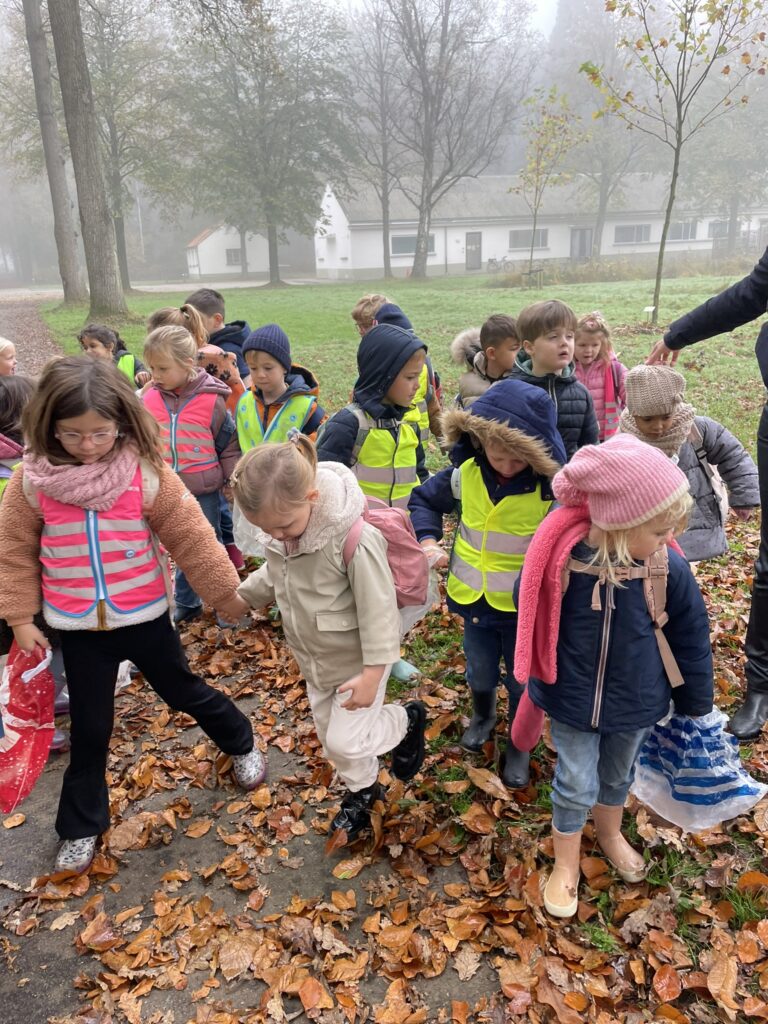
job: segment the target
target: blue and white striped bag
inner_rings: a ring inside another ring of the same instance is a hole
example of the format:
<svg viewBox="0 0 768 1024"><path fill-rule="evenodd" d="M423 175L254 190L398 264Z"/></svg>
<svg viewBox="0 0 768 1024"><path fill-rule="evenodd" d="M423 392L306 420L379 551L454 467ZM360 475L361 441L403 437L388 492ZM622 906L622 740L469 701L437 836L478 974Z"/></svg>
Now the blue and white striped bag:
<svg viewBox="0 0 768 1024"><path fill-rule="evenodd" d="M728 718L716 708L705 716L694 718L676 714L656 725L642 748L638 757L632 791L639 800L657 814L688 832L697 832L748 812L768 791L768 786L754 780L743 767L740 760L738 739L724 730Z"/></svg>

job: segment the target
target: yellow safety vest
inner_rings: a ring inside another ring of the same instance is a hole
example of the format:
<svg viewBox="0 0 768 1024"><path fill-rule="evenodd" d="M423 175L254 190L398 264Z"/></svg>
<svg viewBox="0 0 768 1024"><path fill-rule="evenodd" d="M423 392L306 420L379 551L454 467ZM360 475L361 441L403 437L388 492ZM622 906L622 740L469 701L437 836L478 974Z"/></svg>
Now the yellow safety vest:
<svg viewBox="0 0 768 1024"><path fill-rule="evenodd" d="M126 352L117 360L117 368L128 377L132 385L135 385L135 381L136 371L135 369L136 363L135 357L132 353Z"/></svg>
<svg viewBox="0 0 768 1024"><path fill-rule="evenodd" d="M270 422L266 430L263 429L254 394L249 390L240 397L236 410L236 426L240 448L244 452L263 443L279 443L287 441L289 433L292 429L302 430L310 415L315 399L313 395L295 395L288 399Z"/></svg>
<svg viewBox="0 0 768 1024"><path fill-rule="evenodd" d="M491 501L480 468L473 458L462 463L459 473L461 490L461 516L452 551L447 588L448 595L459 604L469 605L483 596L492 607L502 611L515 612L513 588L522 567L525 554L535 531L553 503L542 498L540 484L530 493L507 496L496 504Z"/></svg>
<svg viewBox="0 0 768 1024"><path fill-rule="evenodd" d="M360 427L353 451L353 463L351 468L365 494L380 499L388 505L407 508L411 491L419 483L416 469L418 440L416 425L400 420L376 421L356 405L349 406L357 417ZM381 424L391 424L392 430Z"/></svg>
<svg viewBox="0 0 768 1024"><path fill-rule="evenodd" d="M426 362L420 374L418 389L414 397L413 403L403 417L404 421L413 423L418 431L422 443L426 442L429 436L430 430L428 408L428 395L430 390L429 369Z"/></svg>

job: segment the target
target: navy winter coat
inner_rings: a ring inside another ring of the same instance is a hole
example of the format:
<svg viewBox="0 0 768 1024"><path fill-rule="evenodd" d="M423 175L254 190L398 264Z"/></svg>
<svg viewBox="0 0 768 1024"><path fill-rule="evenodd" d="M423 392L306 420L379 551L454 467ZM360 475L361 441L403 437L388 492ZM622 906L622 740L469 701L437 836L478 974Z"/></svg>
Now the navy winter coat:
<svg viewBox="0 0 768 1024"><path fill-rule="evenodd" d="M571 571L569 586L563 598L557 652L557 681L550 685L532 677L528 684L531 700L556 720L583 731L605 733L630 732L652 726L667 714L671 697L678 713L698 717L711 711L713 703L713 665L706 608L687 562L675 552L670 550L666 610L670 620L663 629L685 682L683 686L672 689L665 673L640 579L617 587L601 586L601 611L592 611L591 602L596 577ZM572 551L573 557L588 563L595 551L581 542ZM616 608L610 609L608 588L610 587ZM601 655L605 658L604 673L600 673Z"/></svg>
<svg viewBox="0 0 768 1024"><path fill-rule="evenodd" d="M768 305L768 248L748 276L702 304L672 323L664 337L665 344L671 349L678 350L686 346L731 330L756 319L766 313ZM768 388L768 325L762 325L756 347L756 354L764 383Z"/></svg>
<svg viewBox="0 0 768 1024"><path fill-rule="evenodd" d="M587 388L577 380L573 365L566 367L561 375L551 374L536 377L532 372L531 358L521 350L518 354L513 368L510 374L510 379L517 379L545 390L553 401L557 411L557 427L564 443L568 459L572 457L577 449L586 445L597 444L599 440L599 431L592 398Z"/></svg>
<svg viewBox="0 0 768 1024"><path fill-rule="evenodd" d="M225 325L210 335L209 343L235 355L239 372L242 378L246 378L251 374L243 355L242 346L252 332L246 321L234 321Z"/></svg>
<svg viewBox="0 0 768 1024"><path fill-rule="evenodd" d="M395 421L391 432L396 433L398 423L408 408L383 403L383 399L404 366L415 353L426 348L425 344L412 332L390 324L380 324L368 331L361 341L357 351L358 376L353 392L353 401L374 419ZM319 434L316 447L318 460L339 462L349 468L359 425L357 417L349 409L342 409L327 420ZM416 452L418 477L422 480L428 478L423 447L420 440Z"/></svg>

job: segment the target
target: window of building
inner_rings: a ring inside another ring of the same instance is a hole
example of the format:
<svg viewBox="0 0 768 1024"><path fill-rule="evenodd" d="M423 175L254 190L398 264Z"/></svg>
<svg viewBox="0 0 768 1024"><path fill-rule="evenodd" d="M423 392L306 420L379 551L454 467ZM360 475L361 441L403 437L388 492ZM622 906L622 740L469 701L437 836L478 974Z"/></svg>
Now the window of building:
<svg viewBox="0 0 768 1024"><path fill-rule="evenodd" d="M683 220L685 221L671 222L668 236L669 240L691 240L696 239L697 231L697 219Z"/></svg>
<svg viewBox="0 0 768 1024"><path fill-rule="evenodd" d="M650 224L630 224L628 225L616 225L614 232L614 244L635 244L650 241Z"/></svg>
<svg viewBox="0 0 768 1024"><path fill-rule="evenodd" d="M727 219L723 220L714 220L709 222L708 227L708 238L712 239L717 238L723 238L728 236L729 223Z"/></svg>
<svg viewBox="0 0 768 1024"><path fill-rule="evenodd" d="M391 254L394 256L414 256L416 248L416 234L412 235L395 235L391 236ZM428 255L435 255L435 235L430 233L428 237Z"/></svg>
<svg viewBox="0 0 768 1024"><path fill-rule="evenodd" d="M241 252L240 248L228 248L226 251L226 262L227 266L241 266Z"/></svg>
<svg viewBox="0 0 768 1024"><path fill-rule="evenodd" d="M509 250L518 249L530 250L532 241L534 249L540 249L548 247L548 229L536 229L535 233L530 229L514 229L509 231Z"/></svg>

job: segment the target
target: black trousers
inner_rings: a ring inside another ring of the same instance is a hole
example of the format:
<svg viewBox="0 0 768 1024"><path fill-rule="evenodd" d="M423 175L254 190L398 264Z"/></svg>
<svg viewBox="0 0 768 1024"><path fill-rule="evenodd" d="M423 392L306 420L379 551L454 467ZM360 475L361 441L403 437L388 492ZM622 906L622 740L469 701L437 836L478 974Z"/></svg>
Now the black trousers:
<svg viewBox="0 0 768 1024"><path fill-rule="evenodd" d="M757 442L757 458L762 515L759 553L756 561L749 620L745 644L745 652L747 659L745 672L749 691L768 695L768 402L764 407L758 429Z"/></svg>
<svg viewBox="0 0 768 1024"><path fill-rule="evenodd" d="M61 631L61 643L70 699L71 739L70 764L65 772L55 828L62 839L76 839L101 834L109 826L109 801L105 773L114 717L114 691L119 663L124 660L133 661L156 692L174 709L191 715L223 752L234 755L249 752L253 746L253 730L248 720L229 698L207 684L190 670L181 644L168 613L151 621L107 631Z"/></svg>

